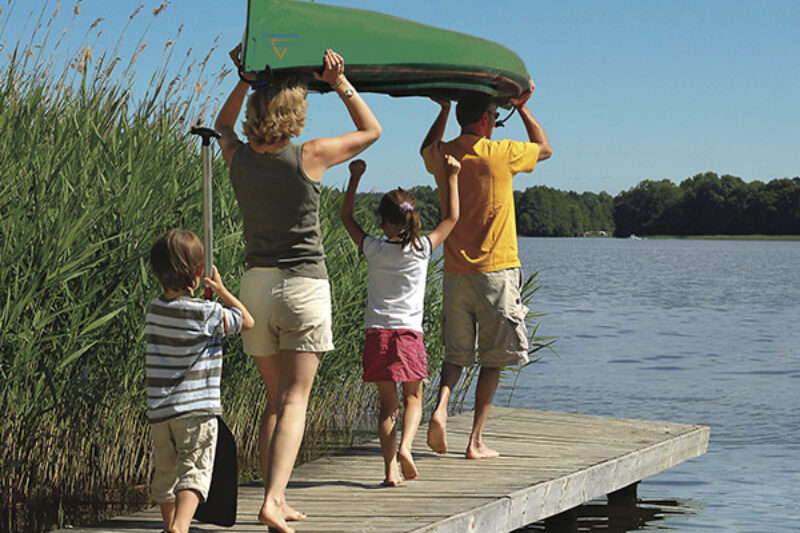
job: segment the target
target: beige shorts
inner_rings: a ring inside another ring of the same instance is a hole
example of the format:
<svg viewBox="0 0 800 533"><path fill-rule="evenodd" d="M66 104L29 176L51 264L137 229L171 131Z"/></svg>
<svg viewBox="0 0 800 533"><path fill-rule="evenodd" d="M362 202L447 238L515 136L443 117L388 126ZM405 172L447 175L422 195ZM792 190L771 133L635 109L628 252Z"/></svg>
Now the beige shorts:
<svg viewBox="0 0 800 533"><path fill-rule="evenodd" d="M207 496L212 477L217 437L217 418L211 415L176 418L150 425L153 444L153 454L154 474L151 487L152 498L157 504L175 501L175 492L190 489L198 492L204 501Z"/></svg>
<svg viewBox="0 0 800 533"><path fill-rule="evenodd" d="M241 280L240 299L255 320L255 327L242 333L244 351L253 356L266 356L275 354L281 350L292 350L308 352L324 352L333 350L330 285L328 280L296 276L278 268L253 267L247 270Z"/></svg>
<svg viewBox="0 0 800 533"><path fill-rule="evenodd" d="M480 366L499 367L524 364L528 362L528 336L525 320L529 309L521 302L522 272L520 267L493 272L473 274L460 274L444 273L443 290L442 330L445 347L445 362L464 367L475 362L477 346Z"/></svg>

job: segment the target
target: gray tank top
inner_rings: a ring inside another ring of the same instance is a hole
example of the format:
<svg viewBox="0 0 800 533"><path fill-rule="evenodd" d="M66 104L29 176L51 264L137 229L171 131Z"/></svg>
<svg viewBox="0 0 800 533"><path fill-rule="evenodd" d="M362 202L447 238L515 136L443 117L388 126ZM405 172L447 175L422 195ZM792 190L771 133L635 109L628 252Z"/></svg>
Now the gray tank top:
<svg viewBox="0 0 800 533"><path fill-rule="evenodd" d="M327 279L327 275L319 219L320 184L308 178L302 167L302 146L290 143L277 152L260 154L252 150L249 144L241 144L235 150L230 167L230 177L243 220L245 244L245 260L247 267L278 267L299 276Z"/></svg>

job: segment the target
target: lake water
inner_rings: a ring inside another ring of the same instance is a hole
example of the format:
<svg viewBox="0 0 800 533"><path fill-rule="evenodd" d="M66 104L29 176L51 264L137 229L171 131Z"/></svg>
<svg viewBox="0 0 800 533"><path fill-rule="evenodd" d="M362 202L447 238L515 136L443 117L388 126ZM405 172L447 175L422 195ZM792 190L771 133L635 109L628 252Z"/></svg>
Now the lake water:
<svg viewBox="0 0 800 533"><path fill-rule="evenodd" d="M542 285L531 308L549 314L541 319L540 334L560 337L555 345L560 357L546 352L543 360L525 369L510 399L510 406L620 417L670 421L711 426L708 453L643 481L639 487L639 505L620 518L600 500L580 510L577 531L637 531L642 530L756 532L800 531L800 282L800 242L520 238L520 254L526 274L538 270ZM495 405L507 404L510 388L500 388ZM535 523L524 531L540 531L545 526Z"/></svg>

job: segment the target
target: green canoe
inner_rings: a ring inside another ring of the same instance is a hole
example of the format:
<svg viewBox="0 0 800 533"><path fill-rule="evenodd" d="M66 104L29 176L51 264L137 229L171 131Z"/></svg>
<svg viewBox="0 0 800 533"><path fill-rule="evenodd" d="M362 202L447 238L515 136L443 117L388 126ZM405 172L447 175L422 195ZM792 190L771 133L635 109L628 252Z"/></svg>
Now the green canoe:
<svg viewBox="0 0 800 533"><path fill-rule="evenodd" d="M296 0L248 0L247 24L244 39L243 69L248 72L260 72L269 66L275 74L292 73L307 77L310 89L321 92L329 90L327 85L313 81L310 71L321 68L324 50L331 47L345 58L347 77L358 90L400 96L418 95L457 99L466 92L478 92L490 95L503 105L527 89L529 76L523 61L515 53L503 46L480 38L366 10L338 7Z"/></svg>

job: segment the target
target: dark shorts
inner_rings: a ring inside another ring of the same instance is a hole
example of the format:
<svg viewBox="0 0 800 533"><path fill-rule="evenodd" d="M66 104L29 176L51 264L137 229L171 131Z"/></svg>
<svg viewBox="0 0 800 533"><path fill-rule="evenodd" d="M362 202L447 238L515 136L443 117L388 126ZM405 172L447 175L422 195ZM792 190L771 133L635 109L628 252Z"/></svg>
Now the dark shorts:
<svg viewBox="0 0 800 533"><path fill-rule="evenodd" d="M421 380L428 376L427 367L427 360L422 333L408 329L389 329L371 328L366 330L362 360L364 371L362 378L365 382L392 381L397 382L408 382Z"/></svg>

